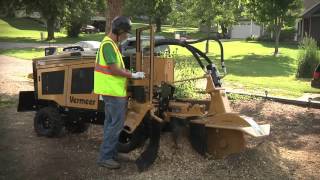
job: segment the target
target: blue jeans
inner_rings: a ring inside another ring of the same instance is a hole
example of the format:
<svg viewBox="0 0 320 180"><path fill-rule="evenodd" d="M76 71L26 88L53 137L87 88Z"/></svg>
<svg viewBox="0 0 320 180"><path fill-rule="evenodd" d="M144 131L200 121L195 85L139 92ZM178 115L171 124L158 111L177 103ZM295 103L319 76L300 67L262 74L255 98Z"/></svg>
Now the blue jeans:
<svg viewBox="0 0 320 180"><path fill-rule="evenodd" d="M98 162L103 162L103 161L115 158L117 155L117 145L119 138L120 132L122 131L124 124L127 108L127 98L123 98L106 96L102 96L105 104L105 111L104 130L103 141L100 148L100 156Z"/></svg>

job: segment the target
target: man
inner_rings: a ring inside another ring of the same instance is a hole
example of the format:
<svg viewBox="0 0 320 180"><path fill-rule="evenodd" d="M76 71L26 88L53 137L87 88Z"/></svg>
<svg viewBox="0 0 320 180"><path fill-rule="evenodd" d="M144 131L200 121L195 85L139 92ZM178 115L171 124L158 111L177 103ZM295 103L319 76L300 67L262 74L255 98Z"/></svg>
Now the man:
<svg viewBox="0 0 320 180"><path fill-rule="evenodd" d="M110 32L102 41L96 57L96 62L94 76L94 93L101 95L105 104L105 112L104 129L103 142L100 149L100 153L98 161L98 165L112 169L120 168L120 164L116 161L117 157L117 145L120 133L123 128L127 107L127 78L144 78L144 73L140 72L132 73L126 70L124 64L121 53L118 48L117 44L126 39L131 29L131 22L129 18L122 16L118 16L112 22Z"/></svg>

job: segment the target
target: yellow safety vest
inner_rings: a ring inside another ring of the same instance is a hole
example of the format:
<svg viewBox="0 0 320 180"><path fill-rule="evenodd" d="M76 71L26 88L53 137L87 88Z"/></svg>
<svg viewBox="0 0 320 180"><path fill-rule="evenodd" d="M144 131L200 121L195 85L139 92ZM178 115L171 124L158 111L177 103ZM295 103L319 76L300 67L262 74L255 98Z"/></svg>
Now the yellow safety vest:
<svg viewBox="0 0 320 180"><path fill-rule="evenodd" d="M126 97L127 93L126 87L127 81L126 83L127 78L119 76L113 75L112 74L109 67L106 62L103 55L103 45L108 43L111 44L115 51L116 55L116 65L121 69L125 69L124 63L122 57L122 56L117 46L113 41L113 40L106 36L101 43L99 50L96 56L94 76L94 93L96 94L109 96L122 97Z"/></svg>

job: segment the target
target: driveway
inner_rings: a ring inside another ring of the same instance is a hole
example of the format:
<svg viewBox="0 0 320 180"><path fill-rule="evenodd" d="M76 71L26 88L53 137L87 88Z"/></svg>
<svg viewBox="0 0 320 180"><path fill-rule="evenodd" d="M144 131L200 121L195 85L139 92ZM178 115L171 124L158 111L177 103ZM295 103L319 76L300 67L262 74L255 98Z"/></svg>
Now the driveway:
<svg viewBox="0 0 320 180"><path fill-rule="evenodd" d="M51 46L56 47L62 47L69 46L72 44L63 44L47 43L24 43L8 42L0 42L0 49L5 49L22 48L43 48Z"/></svg>

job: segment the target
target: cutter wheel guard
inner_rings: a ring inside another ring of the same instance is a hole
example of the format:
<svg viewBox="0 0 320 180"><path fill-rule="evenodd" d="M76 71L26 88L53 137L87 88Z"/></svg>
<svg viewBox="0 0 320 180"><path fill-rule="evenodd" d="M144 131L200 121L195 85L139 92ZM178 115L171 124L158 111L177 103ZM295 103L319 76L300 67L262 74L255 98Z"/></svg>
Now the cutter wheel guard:
<svg viewBox="0 0 320 180"><path fill-rule="evenodd" d="M153 164L157 157L161 133L164 127L171 124L175 135L178 129L173 126L180 123L186 124L189 129L189 135L191 143L195 150L203 155L210 154L216 158L223 158L233 153L238 153L246 147L245 136L261 137L269 135L270 129L270 124L259 125L251 118L232 112L225 91L221 85L221 77L215 64L202 51L191 45L199 42L213 40L220 45L221 65L225 74L227 69L224 64L223 49L222 43L218 39L212 38L200 39L196 41L183 41L172 39L164 39L155 41L154 26L150 25L136 30L136 52L128 57L124 57L126 69L145 72L147 78L141 79L130 79L128 83L128 109L124 127L119 138L118 148L119 152L127 153L139 147L144 147L144 151L136 161L139 171L144 171ZM49 137L60 137L65 133L80 133L86 131L88 123L103 124L104 120L104 103L101 97L93 93L93 76L96 52L74 51L33 59L33 69L34 91L21 91L19 95L18 111L36 111L34 122L34 128L37 135ZM154 48L163 45L174 45L183 47L190 51L204 72L203 76L178 81L174 81L174 59L169 57L160 57L154 52ZM198 79L206 79L207 84L205 91L211 98L205 101L186 100L174 98L175 84ZM143 34L149 34L147 40L141 38Z"/></svg>

